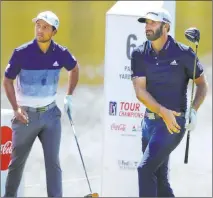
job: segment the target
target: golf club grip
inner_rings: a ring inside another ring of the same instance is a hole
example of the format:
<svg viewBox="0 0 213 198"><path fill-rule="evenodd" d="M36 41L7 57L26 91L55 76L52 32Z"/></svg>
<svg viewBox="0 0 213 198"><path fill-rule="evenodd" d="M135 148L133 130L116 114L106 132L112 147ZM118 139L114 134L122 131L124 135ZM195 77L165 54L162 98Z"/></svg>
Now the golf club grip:
<svg viewBox="0 0 213 198"><path fill-rule="evenodd" d="M188 159L189 147L190 136L190 132L188 130L187 139L185 152L185 156L184 163L187 164L188 163Z"/></svg>

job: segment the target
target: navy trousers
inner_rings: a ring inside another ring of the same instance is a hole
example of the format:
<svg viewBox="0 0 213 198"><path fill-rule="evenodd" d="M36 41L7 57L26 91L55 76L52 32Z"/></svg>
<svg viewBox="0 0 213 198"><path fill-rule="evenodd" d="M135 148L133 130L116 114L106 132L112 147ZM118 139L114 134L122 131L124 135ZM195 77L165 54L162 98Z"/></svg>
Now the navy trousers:
<svg viewBox="0 0 213 198"><path fill-rule="evenodd" d="M180 133L176 133L170 134L162 118L155 119L151 120L145 117L142 124L142 148L143 156L141 162L138 167L138 173L139 193L139 197L174 197L174 194L169 182L168 176L169 174L169 170L168 166L169 158L170 153L178 146L182 139L184 135L185 131L185 125L186 119L183 117L176 117L177 122L181 127Z"/></svg>

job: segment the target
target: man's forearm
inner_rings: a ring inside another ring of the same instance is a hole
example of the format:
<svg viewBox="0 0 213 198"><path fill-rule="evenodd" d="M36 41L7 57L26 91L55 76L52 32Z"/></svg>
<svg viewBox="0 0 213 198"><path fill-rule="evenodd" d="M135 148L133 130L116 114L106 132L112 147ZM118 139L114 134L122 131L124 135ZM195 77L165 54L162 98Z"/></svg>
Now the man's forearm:
<svg viewBox="0 0 213 198"><path fill-rule="evenodd" d="M67 95L72 95L76 86L78 82L79 76L79 71L78 67L76 65L77 69L76 67L74 70L68 72L68 86Z"/></svg>
<svg viewBox="0 0 213 198"><path fill-rule="evenodd" d="M15 91L13 83L13 81L8 79L4 79L4 82L3 83L6 94L9 101L14 111L16 111L18 109L18 105L16 100Z"/></svg>
<svg viewBox="0 0 213 198"><path fill-rule="evenodd" d="M206 96L207 92L207 84L202 84L197 86L194 100L192 106L196 111L198 110L200 106L203 102Z"/></svg>
<svg viewBox="0 0 213 198"><path fill-rule="evenodd" d="M136 95L138 100L144 104L149 110L160 115L160 110L162 106L151 96L151 94L144 89L140 89L139 91L138 89Z"/></svg>

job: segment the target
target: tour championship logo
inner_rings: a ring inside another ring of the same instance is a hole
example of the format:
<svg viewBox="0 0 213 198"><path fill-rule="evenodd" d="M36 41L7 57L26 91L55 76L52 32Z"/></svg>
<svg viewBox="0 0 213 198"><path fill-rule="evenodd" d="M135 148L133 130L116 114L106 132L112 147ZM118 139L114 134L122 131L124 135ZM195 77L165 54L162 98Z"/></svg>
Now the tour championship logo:
<svg viewBox="0 0 213 198"><path fill-rule="evenodd" d="M110 101L109 104L109 115L114 116L128 117L139 118L143 118L144 114L141 112L141 108L143 106L139 103L133 102L123 102L123 101L118 103L114 101Z"/></svg>
<svg viewBox="0 0 213 198"><path fill-rule="evenodd" d="M1 157L0 155L1 161L1 171L7 170L11 159L12 147L12 129L6 126L2 126L1 129Z"/></svg>

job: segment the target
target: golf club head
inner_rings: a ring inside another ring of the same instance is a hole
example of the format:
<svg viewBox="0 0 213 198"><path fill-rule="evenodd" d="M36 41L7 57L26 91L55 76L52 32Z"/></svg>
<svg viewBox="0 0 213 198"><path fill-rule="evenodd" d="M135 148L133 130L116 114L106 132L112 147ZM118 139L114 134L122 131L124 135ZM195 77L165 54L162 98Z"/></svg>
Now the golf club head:
<svg viewBox="0 0 213 198"><path fill-rule="evenodd" d="M190 28L185 31L185 37L190 41L196 44L197 46L200 40L200 32L197 28L193 27Z"/></svg>
<svg viewBox="0 0 213 198"><path fill-rule="evenodd" d="M99 194L97 193L91 193L93 194L89 194L83 197L99 197Z"/></svg>

